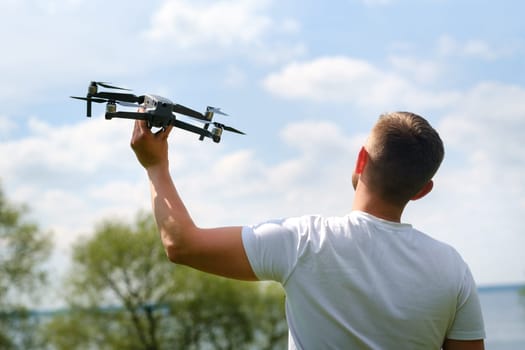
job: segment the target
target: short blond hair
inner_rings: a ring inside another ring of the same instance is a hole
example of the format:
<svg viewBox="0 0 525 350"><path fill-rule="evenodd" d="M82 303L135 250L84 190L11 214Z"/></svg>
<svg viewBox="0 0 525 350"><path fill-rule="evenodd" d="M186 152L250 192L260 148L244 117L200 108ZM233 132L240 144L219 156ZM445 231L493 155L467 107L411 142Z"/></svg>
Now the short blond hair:
<svg viewBox="0 0 525 350"><path fill-rule="evenodd" d="M417 194L432 178L438 169L444 157L444 148L442 140L436 130L422 117L416 114L408 112L394 112L381 115L373 128L366 146L369 158L367 165L366 175L370 188L388 202L396 204L404 204Z"/></svg>

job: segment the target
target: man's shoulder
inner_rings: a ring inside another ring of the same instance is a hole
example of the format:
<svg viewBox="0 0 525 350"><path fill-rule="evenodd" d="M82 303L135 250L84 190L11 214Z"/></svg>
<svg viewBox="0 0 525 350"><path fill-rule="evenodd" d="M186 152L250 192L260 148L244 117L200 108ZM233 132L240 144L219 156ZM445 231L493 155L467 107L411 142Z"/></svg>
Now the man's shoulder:
<svg viewBox="0 0 525 350"><path fill-rule="evenodd" d="M454 258L462 260L462 259L458 251L450 244L432 236L429 234L420 230L413 228L414 235L417 235L422 245L428 247L428 249L432 249L434 251L439 251L447 255L451 258L454 257Z"/></svg>

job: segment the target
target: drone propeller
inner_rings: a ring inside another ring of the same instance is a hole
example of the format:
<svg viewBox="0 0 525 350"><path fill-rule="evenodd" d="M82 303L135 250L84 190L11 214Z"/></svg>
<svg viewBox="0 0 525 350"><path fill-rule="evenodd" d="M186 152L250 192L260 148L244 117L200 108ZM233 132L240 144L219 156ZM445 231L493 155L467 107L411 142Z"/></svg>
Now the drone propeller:
<svg viewBox="0 0 525 350"><path fill-rule="evenodd" d="M72 98L76 98L77 100L81 100L90 102L101 103L105 103L112 102L122 106L129 107L138 107L140 106L138 102L134 102L120 101L107 99L103 98L93 97L89 97L69 96Z"/></svg>
<svg viewBox="0 0 525 350"><path fill-rule="evenodd" d="M139 106L138 102L131 102L114 100L92 97L84 97L70 96L71 98L99 103L106 103L111 101L115 103L123 106L132 107L139 107Z"/></svg>
<svg viewBox="0 0 525 350"><path fill-rule="evenodd" d="M70 96L71 98L88 101L98 103L108 102L108 100L100 98L83 97L71 96Z"/></svg>
<svg viewBox="0 0 525 350"><path fill-rule="evenodd" d="M112 89L117 89L121 90L132 91L129 89L123 88L115 86L110 83L104 82L100 82L92 81L91 84L93 86L99 86Z"/></svg>
<svg viewBox="0 0 525 350"><path fill-rule="evenodd" d="M221 109L219 108L208 106L207 105L206 112L210 112L216 114L225 115L223 116L227 116L229 115L221 111Z"/></svg>

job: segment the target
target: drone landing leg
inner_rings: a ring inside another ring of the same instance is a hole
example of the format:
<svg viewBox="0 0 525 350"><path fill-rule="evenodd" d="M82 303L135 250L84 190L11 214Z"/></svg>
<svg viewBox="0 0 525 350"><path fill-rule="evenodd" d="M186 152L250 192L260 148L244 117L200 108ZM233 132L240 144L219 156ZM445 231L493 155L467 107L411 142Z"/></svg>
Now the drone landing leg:
<svg viewBox="0 0 525 350"><path fill-rule="evenodd" d="M87 106L86 115L87 117L91 117L92 115L92 105L91 101L88 100L87 102Z"/></svg>
<svg viewBox="0 0 525 350"><path fill-rule="evenodd" d="M204 130L206 130L207 131L209 127L209 123L206 123L204 126ZM205 136L201 134L201 136L199 138L200 141L203 141L205 137Z"/></svg>

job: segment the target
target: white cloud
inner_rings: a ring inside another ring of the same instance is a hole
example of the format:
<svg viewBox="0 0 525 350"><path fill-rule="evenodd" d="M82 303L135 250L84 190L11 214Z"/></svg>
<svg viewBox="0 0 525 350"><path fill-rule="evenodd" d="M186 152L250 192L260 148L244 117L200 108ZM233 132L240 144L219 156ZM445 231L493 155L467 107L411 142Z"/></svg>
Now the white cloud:
<svg viewBox="0 0 525 350"><path fill-rule="evenodd" d="M92 176L97 176L97 171L103 167L122 170L119 161L128 158L127 145L124 141L128 141L131 128L130 124L119 120L109 122L100 117L96 117L92 119L87 119L73 127L64 125L58 127L52 126L35 118L30 119L26 126L29 134L27 138L11 140L0 144L1 153L10 155L0 159L0 166L3 175L6 179L21 181L29 180L41 183L54 183L71 181L70 177L73 173L85 179Z"/></svg>
<svg viewBox="0 0 525 350"><path fill-rule="evenodd" d="M218 156L208 171L183 175L178 178L179 189L183 191L189 208L193 215L206 225L255 223L261 220L288 215L322 212L326 214L345 213L350 209L352 192L351 187L351 173L357 151L363 141L361 136L357 137L347 136L334 124L327 122L306 121L287 125L281 133L281 139L286 146L297 154L274 164L262 162L259 155L253 150L242 150ZM174 151L172 157L176 158L179 152Z"/></svg>
<svg viewBox="0 0 525 350"><path fill-rule="evenodd" d="M438 39L437 48L438 55L446 56L469 57L488 61L492 61L508 55L514 50L512 48L503 46L495 47L486 41L479 39L471 39L464 42L461 42L451 36L445 35Z"/></svg>
<svg viewBox="0 0 525 350"><path fill-rule="evenodd" d="M3 19L0 23L0 32L12 33L3 37L2 45L9 48L9 53L0 56L0 69L2 76L0 83L0 95L5 106L4 111L17 110L20 103L35 105L47 102L56 94L66 95L62 88L81 85L84 92L85 82L94 79L122 82L155 72L164 76L176 74L165 68L180 64L193 64L197 62L221 62L232 57L236 60L248 58L252 63L272 64L305 54L307 48L299 39L300 23L291 17L273 18L271 11L272 2L263 0L233 1L190 1L184 0L126 3L126 15L114 17L122 12L121 3L111 2L70 0L32 3L27 1L11 2L0 2L0 10ZM208 65L200 68L200 72L211 71ZM206 78L203 72L199 82Z"/></svg>
<svg viewBox="0 0 525 350"><path fill-rule="evenodd" d="M413 81L420 83L431 83L440 77L444 71L444 67L436 61L427 60L423 60L408 56L392 55L387 58L395 71Z"/></svg>
<svg viewBox="0 0 525 350"><path fill-rule="evenodd" d="M6 116L0 115L0 140L4 140L4 137L7 137L9 133L15 129L16 129L17 125L15 121L14 121L10 118Z"/></svg>
<svg viewBox="0 0 525 350"><path fill-rule="evenodd" d="M125 204L127 208L138 207L139 201L131 196L131 188L116 194L113 202L107 198L100 198L100 190L96 187L110 181L123 181L125 189L128 181L136 181L137 174L132 172L130 163L135 161L129 147L129 139L131 132L131 123L115 121L108 122L99 116L73 125L66 125L55 127L32 118L26 126L28 134L21 138L16 138L0 143L0 153L4 155L0 160L0 171L6 191L15 201L29 204L33 214L41 224L49 228L59 227L70 230L68 236L74 237L78 230L86 229L108 209L115 205L115 201L120 205ZM112 188L120 188L114 183Z"/></svg>
<svg viewBox="0 0 525 350"><path fill-rule="evenodd" d="M498 83L486 82L477 85L464 93L461 99L461 103L447 113L441 123L441 127L447 138L452 145L462 150L466 156L482 158L481 154L485 154L498 172L502 169L522 168L525 163L525 151L522 138L525 133L525 122L522 117L525 113L525 89L519 86Z"/></svg>
<svg viewBox="0 0 525 350"><path fill-rule="evenodd" d="M289 38L300 32L300 25L296 20L289 18L278 20L272 18L268 12L271 4L270 0L249 0L192 2L185 0L165 0L159 8L153 15L151 21L151 27L143 32L143 38L162 52L181 52L194 58L204 59L211 56L227 55L231 52L243 54L256 60L267 63L272 63L303 54L306 50L303 44L290 42Z"/></svg>
<svg viewBox="0 0 525 350"><path fill-rule="evenodd" d="M265 1L252 0L248 1L219 1L208 3L202 3L188 2L184 0L166 0L153 16L151 29L146 34L150 39L166 41L172 40L173 44L184 48L210 44L228 47L238 42L245 43L257 40L268 30L272 24L270 18L258 13L267 6Z"/></svg>
<svg viewBox="0 0 525 350"><path fill-rule="evenodd" d="M449 106L457 101L458 96L457 92L432 92L422 89L401 75L380 69L366 61L341 56L339 57L324 57L305 62L289 64L276 73L270 74L263 82L263 86L271 93L286 98L305 99L322 102L340 102L356 104L364 107L372 106L377 110L390 110L404 108L419 109Z"/></svg>
<svg viewBox="0 0 525 350"><path fill-rule="evenodd" d="M302 154L314 157L326 157L328 160L334 157L340 158L339 151L351 149L356 144L352 144L352 140L344 136L341 129L337 125L327 121L302 121L304 122L289 125L281 131L281 136L284 142L289 145L300 150Z"/></svg>

